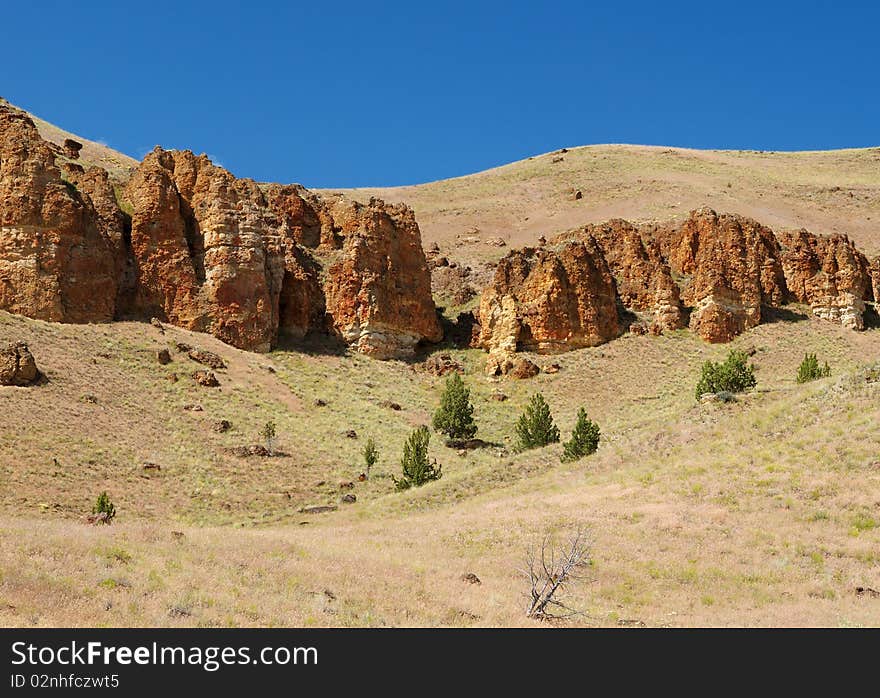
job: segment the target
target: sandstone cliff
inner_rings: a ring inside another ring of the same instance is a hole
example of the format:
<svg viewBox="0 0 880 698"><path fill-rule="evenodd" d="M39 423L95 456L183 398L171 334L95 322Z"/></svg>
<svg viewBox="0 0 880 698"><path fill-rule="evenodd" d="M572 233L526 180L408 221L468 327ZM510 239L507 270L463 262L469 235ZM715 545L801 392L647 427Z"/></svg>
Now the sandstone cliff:
<svg viewBox="0 0 880 698"><path fill-rule="evenodd" d="M527 248L511 252L498 263L493 281L484 291L480 302L481 344L490 354L487 372L502 373L511 355L518 350L531 350L545 352L562 351L606 342L621 334L617 309L615 282L600 247L592 237L586 235L583 240L569 240L544 248Z"/></svg>
<svg viewBox="0 0 880 698"><path fill-rule="evenodd" d="M780 245L770 229L750 219L730 214L719 214L709 209L701 209L691 213L684 223L660 235L661 248L673 272L686 279L683 285L682 298L685 304L692 308L690 327L708 342L727 342L737 335L761 322L763 306L778 306L787 301L788 297L782 265Z"/></svg>
<svg viewBox="0 0 880 698"><path fill-rule="evenodd" d="M636 225L620 220L581 227L558 236L551 247L511 251L498 265L494 281L484 290L481 300L479 345L489 352L487 371L498 374L511 365L510 358L516 350L557 350L600 343L616 337L623 322L613 309L615 298L622 313L648 314L652 334L681 327L689 309L691 329L710 342L726 342L763 321L768 310L793 302L808 304L815 316L855 329L863 329L866 303L876 300L880 283L880 258L870 262L845 235L819 236L803 231L775 235L769 228L742 216L702 209L692 212L682 223ZM645 332L645 324L637 323L631 326ZM576 242L585 246L574 255Z"/></svg>
<svg viewBox="0 0 880 698"><path fill-rule="evenodd" d="M32 121L16 109L0 104L0 308L39 319L67 322L107 321L113 318L118 284L113 251L113 242L106 237L101 218L91 199L62 177L51 149L40 137Z"/></svg>
<svg viewBox="0 0 880 698"><path fill-rule="evenodd" d="M413 211L405 206L385 206L380 200L372 199L368 206L356 205L347 216L339 221L344 237L341 257L328 268L326 290L327 313L331 321L333 330L363 353L385 358L410 354L419 341L440 341L442 335L431 295L430 276Z"/></svg>
<svg viewBox="0 0 880 698"><path fill-rule="evenodd" d="M378 199L365 206L339 197L322 198L296 185L262 185L232 175L203 156L155 148L135 170L121 195L130 214L123 212L106 171L96 167L85 169L77 162L63 162L63 171L56 166L58 150L42 140L29 116L13 108L0 106L0 308L32 317L65 322L104 322L117 317L158 318L192 330L208 332L239 348L262 351L272 348L281 333L298 340L310 332L329 332L363 352L379 357L408 356L419 342L443 338L430 293L430 276L413 212L405 206L388 206Z"/></svg>
<svg viewBox="0 0 880 698"><path fill-rule="evenodd" d="M638 226L621 219L614 219L604 223L591 225L559 235L556 240L592 238L597 242L614 277L620 300L625 309L636 314L647 314L649 322L656 332L682 328L684 323L679 287L674 282L668 263L662 256L658 243L645 234Z"/></svg>
<svg viewBox="0 0 880 698"><path fill-rule="evenodd" d="M845 235L836 235L825 237L814 235L805 230L780 234L780 241L783 248L782 262L788 289L794 298L800 302L809 304L814 315L860 331L864 326L863 316L866 302L876 298L872 283L871 266L866 258Z"/></svg>

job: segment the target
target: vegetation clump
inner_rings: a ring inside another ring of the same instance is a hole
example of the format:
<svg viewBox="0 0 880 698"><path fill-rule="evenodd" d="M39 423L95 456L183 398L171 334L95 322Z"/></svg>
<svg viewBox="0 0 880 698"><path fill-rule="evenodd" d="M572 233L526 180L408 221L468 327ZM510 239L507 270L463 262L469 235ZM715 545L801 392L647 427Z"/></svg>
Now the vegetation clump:
<svg viewBox="0 0 880 698"><path fill-rule="evenodd" d="M379 453L374 440L371 436L367 441L362 451L365 465L365 476L368 480L369 478L372 467L378 462Z"/></svg>
<svg viewBox="0 0 880 698"><path fill-rule="evenodd" d="M562 462L571 462L593 453L597 450L600 438L600 430L598 425L587 417L586 411L583 407L579 409L576 424L573 430L570 440L563 444Z"/></svg>
<svg viewBox="0 0 880 698"><path fill-rule="evenodd" d="M724 362L706 361L702 366L700 379L697 384L695 394L697 399L706 394L717 394L722 392L739 393L755 386L757 382L754 373L754 366L748 363L748 357L746 353L736 350L731 350Z"/></svg>
<svg viewBox="0 0 880 698"><path fill-rule="evenodd" d="M98 497L92 511L95 521L100 523L109 525L115 517L116 513L115 507L105 490Z"/></svg>
<svg viewBox="0 0 880 698"><path fill-rule="evenodd" d="M442 467L438 467L435 460L429 462L428 451L428 446L430 438L430 433L427 427L423 425L412 432L405 443L401 462L402 474L401 478L392 477L397 490L401 491L424 484L431 481L440 479Z"/></svg>
<svg viewBox="0 0 880 698"><path fill-rule="evenodd" d="M446 380L439 407L433 417L432 423L435 430L446 434L452 439L472 439L478 430L473 418L474 407L471 403L469 389L465 386L458 372L453 372Z"/></svg>
<svg viewBox="0 0 880 698"><path fill-rule="evenodd" d="M536 393L531 399L525 411L520 417L516 425L517 445L520 451L536 448L559 442L560 436L558 427L554 423L548 404L541 393Z"/></svg>
<svg viewBox="0 0 880 698"><path fill-rule="evenodd" d="M799 367L796 379L798 384L801 384L822 378L829 377L832 373L829 365L826 360L824 366L820 366L815 353L807 353L804 358Z"/></svg>
<svg viewBox="0 0 880 698"><path fill-rule="evenodd" d="M266 451L271 455L274 451L274 447L276 436L276 424L272 421L267 421L263 427L260 433L261 438L264 440Z"/></svg>

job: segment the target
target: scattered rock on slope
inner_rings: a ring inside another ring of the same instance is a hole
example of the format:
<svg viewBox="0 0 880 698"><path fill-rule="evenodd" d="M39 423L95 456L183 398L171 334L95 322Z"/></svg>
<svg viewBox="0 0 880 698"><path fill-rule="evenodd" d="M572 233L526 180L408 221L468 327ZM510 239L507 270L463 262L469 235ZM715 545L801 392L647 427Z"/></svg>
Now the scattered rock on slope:
<svg viewBox="0 0 880 698"><path fill-rule="evenodd" d="M0 351L0 385L13 386L26 386L37 382L41 376L34 358L26 344L22 342L8 343Z"/></svg>

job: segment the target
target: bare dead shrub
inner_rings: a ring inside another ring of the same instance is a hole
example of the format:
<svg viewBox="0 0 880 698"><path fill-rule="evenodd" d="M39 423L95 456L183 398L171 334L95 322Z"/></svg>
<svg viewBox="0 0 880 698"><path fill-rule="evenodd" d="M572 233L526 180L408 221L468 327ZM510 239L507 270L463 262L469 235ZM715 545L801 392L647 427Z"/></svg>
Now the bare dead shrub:
<svg viewBox="0 0 880 698"><path fill-rule="evenodd" d="M549 534L544 535L539 550L535 546L527 551L524 573L529 583L527 617L548 620L580 615L580 612L569 608L560 598L560 593L569 584L580 577L581 572L590 564L591 542L585 528L579 526L568 538L565 543L559 543Z"/></svg>

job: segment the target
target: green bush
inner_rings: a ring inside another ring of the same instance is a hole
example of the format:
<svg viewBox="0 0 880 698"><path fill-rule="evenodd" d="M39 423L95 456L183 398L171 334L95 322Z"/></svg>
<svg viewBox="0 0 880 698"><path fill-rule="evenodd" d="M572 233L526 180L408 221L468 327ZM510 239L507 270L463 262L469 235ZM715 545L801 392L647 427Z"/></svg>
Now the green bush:
<svg viewBox="0 0 880 698"><path fill-rule="evenodd" d="M273 452L276 435L276 424L272 421L268 421L263 427L259 435L264 439L266 449L270 454Z"/></svg>
<svg viewBox="0 0 880 698"><path fill-rule="evenodd" d="M362 452L366 469L365 472L366 477L369 478L371 469L378 461L378 451L372 436L367 441Z"/></svg>
<svg viewBox="0 0 880 698"><path fill-rule="evenodd" d="M588 419L584 408L579 408L577 420L570 440L563 444L564 451L562 457L563 462L574 461L593 453L597 450L600 438L600 430L597 424Z"/></svg>
<svg viewBox="0 0 880 698"><path fill-rule="evenodd" d="M402 476L399 480L392 476L396 488L400 491L416 486L420 486L430 481L437 480L442 476L441 467L436 467L436 461L429 462L428 455L428 446L430 438L430 432L426 426L420 426L411 433L404 445L403 454L401 462Z"/></svg>
<svg viewBox="0 0 880 698"><path fill-rule="evenodd" d="M106 491L103 491L98 497L92 511L92 515L104 515L101 520L102 523L109 525L116 514L115 506L111 501Z"/></svg>
<svg viewBox="0 0 880 698"><path fill-rule="evenodd" d="M820 367L816 354L807 353L799 366L796 381L799 384L830 376L831 372L830 367L827 362Z"/></svg>
<svg viewBox="0 0 880 698"><path fill-rule="evenodd" d="M473 416L474 409L470 401L469 390L465 386L459 374L454 372L446 380L439 407L433 417L432 423L435 430L446 434L452 439L470 439L474 437L477 431Z"/></svg>
<svg viewBox="0 0 880 698"><path fill-rule="evenodd" d="M553 420L550 410L542 394L536 393L531 399L525 411L520 417L516 425L517 445L520 451L546 446L551 443L559 442L559 431Z"/></svg>
<svg viewBox="0 0 880 698"><path fill-rule="evenodd" d="M748 363L748 357L744 352L732 349L723 363L708 361L703 364L700 377L696 389L696 398L699 399L703 394L726 392L735 393L744 391L756 385L756 379L754 375L754 367Z"/></svg>

